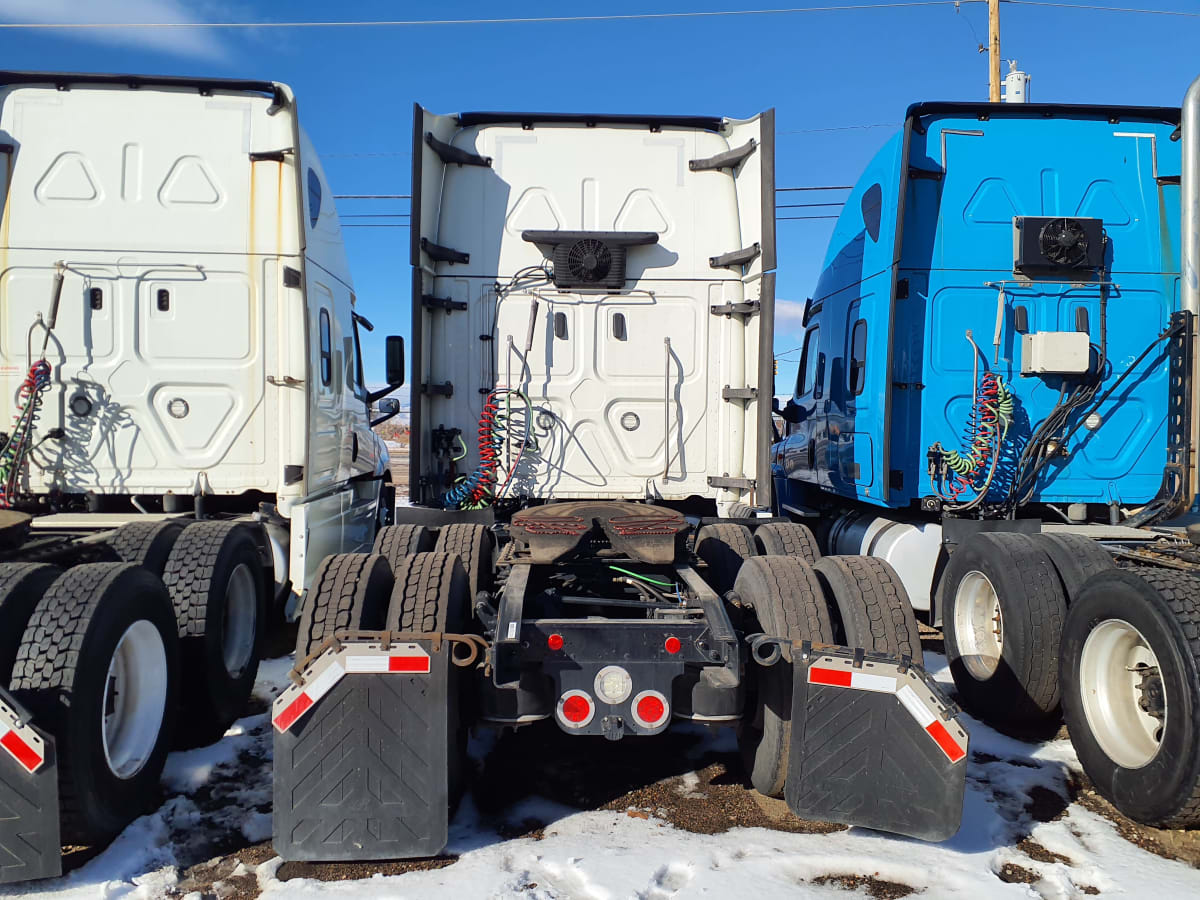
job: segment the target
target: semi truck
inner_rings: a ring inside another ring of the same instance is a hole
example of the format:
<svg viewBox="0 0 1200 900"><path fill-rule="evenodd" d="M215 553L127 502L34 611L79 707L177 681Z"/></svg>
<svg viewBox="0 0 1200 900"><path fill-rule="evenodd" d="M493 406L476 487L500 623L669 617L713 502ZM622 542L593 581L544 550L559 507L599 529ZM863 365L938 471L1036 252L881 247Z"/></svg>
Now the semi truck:
<svg viewBox="0 0 1200 900"><path fill-rule="evenodd" d="M222 79L0 72L0 423L0 645L0 883L58 874L61 844L102 844L154 804L167 751L214 741L247 706L268 624L293 614L325 555L368 548L395 505L387 450L370 428L399 408L386 394L404 381L403 341L386 339L388 386L371 392L364 382L359 333L372 327L357 311L332 194L311 143L298 123L296 98L284 83Z"/></svg>
<svg viewBox="0 0 1200 900"><path fill-rule="evenodd" d="M1197 492L1196 316L1200 309L1200 86L1194 83L1181 109L1049 104L920 103L909 108L903 128L884 145L853 188L837 221L816 289L806 307L799 373L792 395L779 410L785 433L772 451L776 512L813 525L826 552L867 555L893 564L921 621L941 627L959 700L974 716L1028 733L1053 732L1063 717L1085 772L1100 793L1135 821L1174 828L1200 825L1200 650L1196 630L1200 615L1200 535L1187 517Z"/></svg>
<svg viewBox="0 0 1200 900"><path fill-rule="evenodd" d="M750 117L485 112L438 116L417 105L413 123L410 501L367 553L334 553L323 560L303 601L292 682L274 702L274 847L287 860L367 860L432 856L445 849L451 815L472 774L464 750L472 728L556 727L583 740L643 740L648 754L673 721L734 728L750 783L803 816L885 829L936 841L956 833L961 815L969 739L956 711L925 672L917 623L902 580L887 561L860 555L820 557L810 528L786 518L745 516L750 507L769 506L775 237L774 110Z"/></svg>

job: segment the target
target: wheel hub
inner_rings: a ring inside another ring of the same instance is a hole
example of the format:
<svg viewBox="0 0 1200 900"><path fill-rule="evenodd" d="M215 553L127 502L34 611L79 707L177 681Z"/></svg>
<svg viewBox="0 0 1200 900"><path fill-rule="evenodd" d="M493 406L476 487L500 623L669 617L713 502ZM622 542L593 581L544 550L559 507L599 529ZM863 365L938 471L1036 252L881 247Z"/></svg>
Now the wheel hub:
<svg viewBox="0 0 1200 900"><path fill-rule="evenodd" d="M962 663L972 677L978 681L986 681L996 673L1002 659L1004 640L1003 617L997 591L985 573L975 570L966 574L958 584L954 605L955 634Z"/></svg>
<svg viewBox="0 0 1200 900"><path fill-rule="evenodd" d="M140 620L130 625L118 642L110 661L101 708L101 737L106 761L113 774L122 779L132 778L144 767L158 742L166 704L167 682L166 654L162 638L155 626L147 620Z"/></svg>
<svg viewBox="0 0 1200 900"><path fill-rule="evenodd" d="M1151 762L1159 751L1170 712L1168 699L1157 658L1144 635L1130 623L1120 619L1109 619L1096 624L1085 641L1080 655L1079 684L1083 709L1091 732L1105 754L1117 764L1126 768L1139 768Z"/></svg>

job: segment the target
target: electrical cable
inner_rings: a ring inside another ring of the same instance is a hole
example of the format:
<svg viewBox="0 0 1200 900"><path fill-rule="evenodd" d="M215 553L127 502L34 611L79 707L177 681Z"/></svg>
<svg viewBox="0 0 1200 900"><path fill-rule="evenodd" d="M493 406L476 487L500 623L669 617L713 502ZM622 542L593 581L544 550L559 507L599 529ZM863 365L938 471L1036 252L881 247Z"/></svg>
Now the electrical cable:
<svg viewBox="0 0 1200 900"><path fill-rule="evenodd" d="M881 2L764 9L755 9L562 16L510 17L460 19L324 21L200 22L196 21L162 22L16 22L0 23L0 29L41 30L110 30L134 28L157 29L222 29L257 28L270 29L297 28L369 28L474 25L581 23L607 21L634 21L783 15L816 12L835 12L907 8L954 6L959 2L981 3L987 0L887 0Z"/></svg>

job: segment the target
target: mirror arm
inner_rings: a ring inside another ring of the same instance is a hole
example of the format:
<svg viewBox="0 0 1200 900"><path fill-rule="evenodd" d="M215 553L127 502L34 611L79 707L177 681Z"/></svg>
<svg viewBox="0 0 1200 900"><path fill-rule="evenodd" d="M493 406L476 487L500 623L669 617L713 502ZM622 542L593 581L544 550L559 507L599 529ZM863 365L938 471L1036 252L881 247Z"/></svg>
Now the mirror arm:
<svg viewBox="0 0 1200 900"><path fill-rule="evenodd" d="M397 384L395 385L389 385L376 391L369 392L367 396L367 402L370 404L398 390L403 385Z"/></svg>
<svg viewBox="0 0 1200 900"><path fill-rule="evenodd" d="M390 413L376 419L370 420L370 426L374 428L400 414L400 410L395 411L397 412Z"/></svg>

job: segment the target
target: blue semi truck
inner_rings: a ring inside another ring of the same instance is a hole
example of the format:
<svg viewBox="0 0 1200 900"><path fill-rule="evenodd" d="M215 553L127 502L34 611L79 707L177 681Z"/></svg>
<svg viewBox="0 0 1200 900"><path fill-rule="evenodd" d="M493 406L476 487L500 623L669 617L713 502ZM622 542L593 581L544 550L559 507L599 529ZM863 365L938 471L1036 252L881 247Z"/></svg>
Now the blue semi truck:
<svg viewBox="0 0 1200 900"><path fill-rule="evenodd" d="M1195 493L1196 161L1196 86L1181 109L1031 104L921 103L909 108L903 128L885 144L858 180L837 222L818 284L806 308L801 362L792 397L777 409L785 425L772 454L775 511L811 524L825 553L873 555L892 563L919 618L944 629L947 655L962 704L987 720L1028 728L1055 727L1061 711L1086 772L1101 793L1135 821L1180 827L1200 825L1200 554L1185 524Z"/></svg>

